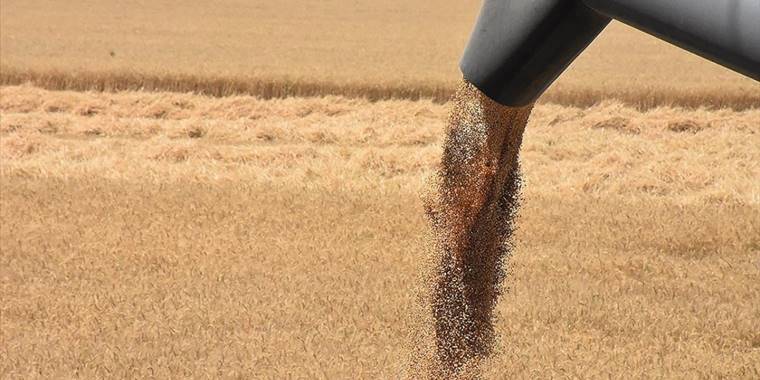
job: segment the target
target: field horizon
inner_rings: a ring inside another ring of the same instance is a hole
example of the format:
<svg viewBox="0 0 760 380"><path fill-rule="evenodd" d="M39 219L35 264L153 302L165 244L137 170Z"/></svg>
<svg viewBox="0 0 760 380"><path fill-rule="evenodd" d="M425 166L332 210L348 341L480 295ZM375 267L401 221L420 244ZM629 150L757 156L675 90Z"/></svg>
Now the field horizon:
<svg viewBox="0 0 760 380"><path fill-rule="evenodd" d="M339 83L283 77L258 77L180 74L174 73L143 73L132 71L85 71L35 70L6 67L0 67L0 86L31 85L50 90L95 91L109 92L136 91L189 93L208 96L221 97L248 95L263 99L337 96L375 101L396 99L401 100L430 100L436 103L445 103L450 100L456 87L454 83L428 83L409 81L403 83L365 83L357 82ZM590 107L604 101L617 101L640 110L667 107L745 110L760 108L760 91L739 87L719 91L713 88L684 90L676 87L624 88L597 89L593 85L568 87L556 86L542 95L537 102L577 107Z"/></svg>
<svg viewBox="0 0 760 380"><path fill-rule="evenodd" d="M218 96L251 95L267 98L294 96L322 96L331 95L372 99L431 99L440 103L449 100L461 77L457 64L479 10L480 0L445 0L442 4L419 1L354 2L342 0L303 3L296 0L273 2L227 0L217 5L195 0L177 6L166 0L143 3L109 1L60 3L47 0L6 0L0 10L0 85L19 85L27 82L52 90L139 90L187 92ZM760 83L618 22L614 21L550 88L541 101L569 106L589 106L605 100L616 100L643 110L661 106L745 109L760 108ZM39 28L35 25L57 25L53 28Z"/></svg>

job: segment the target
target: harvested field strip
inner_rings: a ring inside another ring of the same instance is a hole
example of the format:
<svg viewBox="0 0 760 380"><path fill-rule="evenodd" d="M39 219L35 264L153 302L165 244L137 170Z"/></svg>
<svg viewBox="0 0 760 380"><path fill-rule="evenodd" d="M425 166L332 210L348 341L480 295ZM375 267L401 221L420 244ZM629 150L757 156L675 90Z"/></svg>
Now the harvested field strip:
<svg viewBox="0 0 760 380"><path fill-rule="evenodd" d="M42 71L3 67L0 71L0 85L14 85L29 84L50 90L99 91L108 92L137 91L192 93L206 96L221 97L237 95L248 95L263 99L272 99L294 97L316 97L332 95L374 101L395 99L402 100L413 100L428 99L437 103L448 102L454 91L457 82L408 82L396 84L389 83L381 84L350 82L342 83L301 79L208 75L177 74L165 73L156 74L124 71L60 71L52 70ZM605 100L615 100L639 110L646 110L658 107L702 108L744 110L760 107L760 93L751 88L701 89L685 90L677 87L669 88L613 88L599 89L594 87L558 85L552 88L541 98L540 103L546 103L577 107L589 107Z"/></svg>
<svg viewBox="0 0 760 380"><path fill-rule="evenodd" d="M449 106L426 101L371 101L338 97L263 100L248 96L217 98L187 94L132 92L115 93L52 91L26 86L0 87L0 168L5 175L75 177L95 175L130 180L169 182L185 178L251 180L319 183L345 187L372 187L385 180L406 188L419 189L423 176L437 166ZM668 108L662 107L643 112L616 102L606 102L587 109L546 104L536 107L527 128L522 154L528 190L541 193L646 196L689 202L700 201L758 204L760 198L757 180L760 175L760 109L742 111Z"/></svg>
<svg viewBox="0 0 760 380"><path fill-rule="evenodd" d="M199 76L187 74L151 74L132 72L94 72L32 71L4 68L0 74L0 85L16 85L26 83L52 90L101 91L115 92L128 90L185 92L217 97L236 95L250 95L265 99L293 97L308 97L334 95L372 100L395 99L415 100L425 98L440 102L447 101L452 93L452 86L419 83L399 85L385 84L380 85L356 83L348 84L281 78L230 77L220 76Z"/></svg>

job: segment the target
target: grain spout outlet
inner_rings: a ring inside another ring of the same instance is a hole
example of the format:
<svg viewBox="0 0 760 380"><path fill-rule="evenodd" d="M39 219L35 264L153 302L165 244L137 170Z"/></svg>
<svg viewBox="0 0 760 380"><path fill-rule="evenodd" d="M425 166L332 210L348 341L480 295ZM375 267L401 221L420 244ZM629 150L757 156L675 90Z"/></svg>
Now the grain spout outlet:
<svg viewBox="0 0 760 380"><path fill-rule="evenodd" d="M613 18L747 76L760 81L760 0L697 1L689 0L485 0L460 65L464 78L495 101L508 106L523 106L534 102L572 62L601 32Z"/></svg>

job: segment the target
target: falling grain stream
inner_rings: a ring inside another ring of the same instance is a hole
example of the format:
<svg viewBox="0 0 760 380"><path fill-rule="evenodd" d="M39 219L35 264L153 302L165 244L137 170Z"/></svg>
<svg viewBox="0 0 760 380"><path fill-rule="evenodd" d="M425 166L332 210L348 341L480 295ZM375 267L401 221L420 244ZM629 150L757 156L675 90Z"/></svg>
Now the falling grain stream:
<svg viewBox="0 0 760 380"><path fill-rule="evenodd" d="M511 239L519 197L520 179L518 156L523 134L532 106L516 108L501 105L488 98L471 84L464 82L456 93L446 133L440 167L432 178L424 200L426 214L431 227L429 246L431 250L433 267L426 284L429 295L428 309L431 313L433 348L427 371L432 378L477 378L479 364L492 352L495 343L494 310L506 274L505 261L512 248Z"/></svg>

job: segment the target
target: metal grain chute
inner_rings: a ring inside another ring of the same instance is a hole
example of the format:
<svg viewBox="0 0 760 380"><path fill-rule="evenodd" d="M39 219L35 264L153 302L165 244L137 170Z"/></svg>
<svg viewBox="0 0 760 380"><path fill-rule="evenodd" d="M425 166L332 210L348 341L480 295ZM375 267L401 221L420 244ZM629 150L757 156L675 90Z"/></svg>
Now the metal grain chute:
<svg viewBox="0 0 760 380"><path fill-rule="evenodd" d="M491 98L504 105L519 106L533 103L585 48L593 41L613 18L724 66L760 81L760 0L717 0L713 1L687 0L485 0L479 17L460 65L464 78Z"/></svg>

